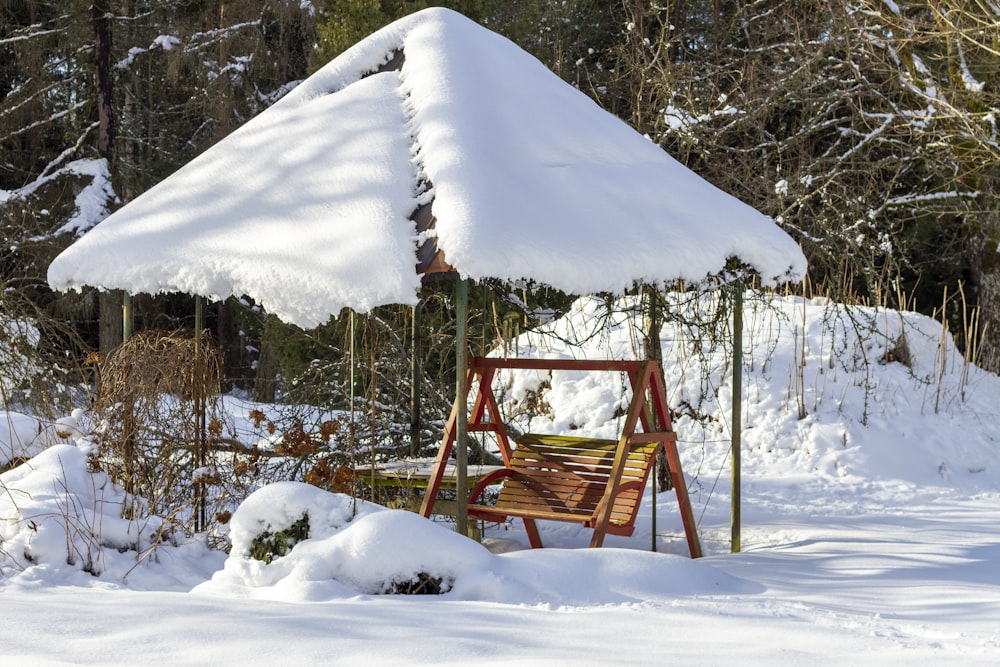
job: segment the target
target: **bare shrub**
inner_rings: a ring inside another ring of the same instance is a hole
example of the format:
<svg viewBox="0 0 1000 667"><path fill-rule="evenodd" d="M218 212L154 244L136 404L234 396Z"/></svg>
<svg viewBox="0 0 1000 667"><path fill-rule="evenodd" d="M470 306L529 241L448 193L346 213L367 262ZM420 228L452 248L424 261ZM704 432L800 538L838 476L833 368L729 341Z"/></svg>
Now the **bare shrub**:
<svg viewBox="0 0 1000 667"><path fill-rule="evenodd" d="M98 426L99 452L96 461L144 507L126 508L126 512L152 513L178 521L194 531L205 531L210 517L217 521L228 514L227 500L243 497L243 476L233 474L233 467L213 453L222 434L222 408L219 395L221 355L206 334L197 339L189 332L149 332L136 333L106 358L100 366L99 388L94 405Z"/></svg>

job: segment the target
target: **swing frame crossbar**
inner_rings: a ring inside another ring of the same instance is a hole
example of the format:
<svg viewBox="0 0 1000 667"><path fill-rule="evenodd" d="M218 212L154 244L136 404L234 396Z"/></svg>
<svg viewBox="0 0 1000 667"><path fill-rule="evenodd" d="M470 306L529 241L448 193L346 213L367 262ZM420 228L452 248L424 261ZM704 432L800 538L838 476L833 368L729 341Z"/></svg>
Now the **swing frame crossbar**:
<svg viewBox="0 0 1000 667"><path fill-rule="evenodd" d="M471 489L468 516L498 523L510 517L522 518L532 547L542 547L536 520L573 521L594 529L590 547L601 547L606 534L632 535L643 492L660 450L665 453L692 559L702 556L700 544L668 410L662 367L655 361L486 358L474 357L470 362L464 389L453 407L420 510L425 517L430 517L456 440L459 405L469 410L468 396L474 384L478 386L467 420L467 432L494 432L504 466ZM498 369L549 371L606 371L623 373L631 382L632 398L624 417L623 429L616 441L564 436L525 434L516 447L512 445L492 387ZM485 487L503 481L496 505L482 505L475 502Z"/></svg>

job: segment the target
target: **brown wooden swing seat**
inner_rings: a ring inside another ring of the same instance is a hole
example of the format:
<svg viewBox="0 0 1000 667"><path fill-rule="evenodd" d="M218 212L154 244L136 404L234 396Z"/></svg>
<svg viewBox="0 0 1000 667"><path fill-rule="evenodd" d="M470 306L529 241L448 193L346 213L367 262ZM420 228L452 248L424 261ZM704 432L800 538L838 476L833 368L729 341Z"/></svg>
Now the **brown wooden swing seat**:
<svg viewBox="0 0 1000 667"><path fill-rule="evenodd" d="M535 520L574 522L595 529L590 546L600 547L606 534L632 535L639 505L659 450L665 451L692 558L702 555L665 399L662 371L657 362L631 361L542 360L477 358L470 362L469 381L479 380L479 388L468 422L468 431L494 431L505 466L484 478L470 491L468 517L499 523L510 517L522 518L532 547L542 547ZM503 423L495 416L500 414L490 384L498 368L546 370L624 371L632 381L633 397L625 417L625 427L618 440L525 433L512 449ZM439 483L454 444L456 413L453 409L420 512L429 517L432 513ZM479 504L484 489L503 481L495 505ZM644 430L635 431L640 422Z"/></svg>
<svg viewBox="0 0 1000 667"><path fill-rule="evenodd" d="M508 466L479 481L470 494L468 512L471 517L493 522L503 521L512 516L531 519L576 522L590 528L597 528L602 507L611 506L605 533L628 536L634 532L634 524L643 492L659 448L659 443L640 442L629 445L618 482L613 482L619 441L554 435L526 434L518 439ZM494 505L478 504L482 491L500 480L504 482Z"/></svg>

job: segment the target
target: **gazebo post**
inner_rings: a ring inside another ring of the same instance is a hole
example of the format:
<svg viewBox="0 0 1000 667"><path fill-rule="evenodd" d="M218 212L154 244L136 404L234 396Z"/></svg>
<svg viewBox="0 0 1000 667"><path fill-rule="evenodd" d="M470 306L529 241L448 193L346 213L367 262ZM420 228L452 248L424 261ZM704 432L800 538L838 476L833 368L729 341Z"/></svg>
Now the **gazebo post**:
<svg viewBox="0 0 1000 667"><path fill-rule="evenodd" d="M356 451L356 426L355 403L355 372L356 364L355 333L355 312L352 308L349 312L349 370L349 435L350 465L352 470L357 470Z"/></svg>
<svg viewBox="0 0 1000 667"><path fill-rule="evenodd" d="M742 345L743 329L743 284L741 278L734 282L733 319L732 418L732 480L731 503L731 553L738 553L741 549L741 437L742 415L742 375L743 353Z"/></svg>
<svg viewBox="0 0 1000 667"><path fill-rule="evenodd" d="M134 329L134 314L131 294L126 291L123 292L122 315L122 342L128 341L132 334Z"/></svg>
<svg viewBox="0 0 1000 667"><path fill-rule="evenodd" d="M411 327L411 358L410 435L410 456L415 457L419 454L420 446L421 410L421 383L422 371L420 355L421 351L421 337L420 330L422 310L422 304L419 300L413 307Z"/></svg>
<svg viewBox="0 0 1000 667"><path fill-rule="evenodd" d="M194 334L194 367L192 375L192 392L194 400L196 469L201 469L207 464L206 421L206 388L205 384L206 376L204 369L204 351L202 347L202 331L204 327L204 317L203 298L199 295L195 295L194 299L195 311ZM202 532L207 529L206 502L206 486L204 482L196 479L195 484L196 507L195 532Z"/></svg>
<svg viewBox="0 0 1000 667"><path fill-rule="evenodd" d="M648 283L643 286L648 302L648 308L647 329L644 343L644 357L648 360L655 361L662 366L662 350L660 346L660 334L662 327L660 316L658 293L657 287ZM656 457L652 472L651 509L651 551L657 552L657 478L661 461L661 457L665 457L665 451L661 451ZM649 403L646 404L647 418L651 420L655 418ZM650 424L655 428L659 428L660 424Z"/></svg>
<svg viewBox="0 0 1000 667"><path fill-rule="evenodd" d="M456 464L456 531L468 537L468 495L467 472L467 422L468 418L467 403L468 384L467 377L468 370L467 341L468 281L458 275L455 284L456 319L456 438L454 447Z"/></svg>

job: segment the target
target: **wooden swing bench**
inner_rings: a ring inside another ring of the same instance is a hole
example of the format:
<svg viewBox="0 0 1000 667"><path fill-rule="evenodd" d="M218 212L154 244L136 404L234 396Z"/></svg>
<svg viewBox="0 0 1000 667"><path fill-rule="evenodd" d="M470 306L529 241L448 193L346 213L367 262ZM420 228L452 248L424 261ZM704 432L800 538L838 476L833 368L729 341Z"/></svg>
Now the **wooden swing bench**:
<svg viewBox="0 0 1000 667"><path fill-rule="evenodd" d="M655 460L658 443L640 443L630 446L618 483L613 482L618 441L612 440L533 434L525 434L518 439L508 466L481 480L470 494L468 512L470 517L495 522L505 521L510 516L530 519L576 522L588 528L598 528L603 507L610 507L605 533L628 536L633 533L635 519L650 470ZM503 484L494 506L477 504L482 492L502 478ZM529 523L528 534L533 547L542 545L536 527Z"/></svg>
<svg viewBox="0 0 1000 667"><path fill-rule="evenodd" d="M665 399L662 370L656 362L626 361L546 360L475 358L470 362L469 383L478 378L478 391L468 422L469 432L494 431L505 466L480 480L469 493L468 517L498 523L513 517L522 519L532 548L542 547L536 520L574 522L594 530L590 546L601 547L606 534L631 536L642 496L660 449L666 452L692 558L702 555ZM497 368L540 370L620 371L629 375L634 395L625 417L624 431L617 440L542 434L523 434L512 448L504 424L496 417L499 413L491 384ZM455 438L456 411L452 411L421 511L426 516L431 516L442 469L449 459ZM503 482L494 506L478 502L487 487ZM640 423L643 431L635 431Z"/></svg>

